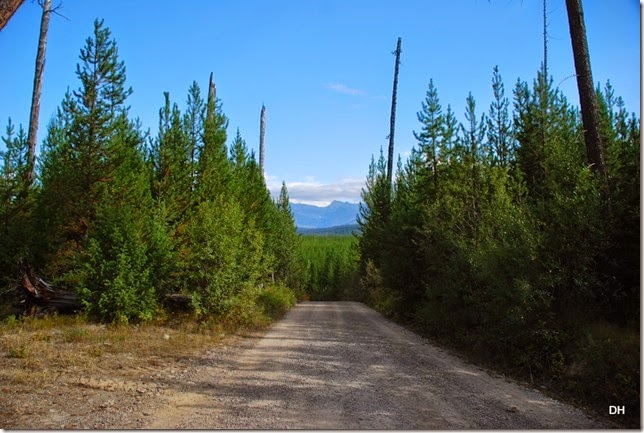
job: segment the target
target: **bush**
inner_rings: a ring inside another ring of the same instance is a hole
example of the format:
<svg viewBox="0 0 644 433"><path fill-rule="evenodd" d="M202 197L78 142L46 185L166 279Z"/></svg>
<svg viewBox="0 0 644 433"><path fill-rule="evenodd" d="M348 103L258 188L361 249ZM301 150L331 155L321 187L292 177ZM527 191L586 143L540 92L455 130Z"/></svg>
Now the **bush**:
<svg viewBox="0 0 644 433"><path fill-rule="evenodd" d="M565 389L580 400L588 401L600 412L606 412L609 405L625 405L627 418L635 426L639 427L640 405L640 333L603 322L588 325L580 335L575 351L571 356L573 360L566 373L568 377Z"/></svg>
<svg viewBox="0 0 644 433"><path fill-rule="evenodd" d="M294 292L282 285L269 285L260 292L257 298L257 303L263 311L269 318L274 319L281 316L296 303L296 298Z"/></svg>

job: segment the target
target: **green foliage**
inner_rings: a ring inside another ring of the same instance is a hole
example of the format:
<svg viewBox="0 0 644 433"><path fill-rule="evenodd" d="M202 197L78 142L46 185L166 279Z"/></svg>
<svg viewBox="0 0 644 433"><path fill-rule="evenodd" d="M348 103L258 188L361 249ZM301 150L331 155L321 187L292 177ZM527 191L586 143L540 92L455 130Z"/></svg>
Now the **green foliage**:
<svg viewBox="0 0 644 433"><path fill-rule="evenodd" d="M288 191L283 181L281 189L280 195L276 203L277 212L273 213L272 222L275 228L268 240L272 246L272 252L275 258L274 271L273 275L276 281L283 283L294 289L299 300L304 297L305 289L303 275L305 271L304 264L302 257L302 247L300 243L300 239L297 235L293 216L290 208Z"/></svg>
<svg viewBox="0 0 644 433"><path fill-rule="evenodd" d="M519 80L514 91L514 110L511 114L499 72L495 67L492 81L493 99L488 116L477 117L473 95L467 95L465 122L458 127L450 108L443 114L432 80L418 115L422 130L414 135L419 142L404 165L400 163L390 203L383 194L381 160L377 164L372 160L363 195L365 206L361 214L362 235L359 240L362 298L377 309L479 359L526 378L552 384L560 391L576 393L582 389L581 381L604 377L594 393L587 393L584 400L604 409L618 397L635 403L639 376L634 374L638 351L627 349L639 323L639 160L639 122L623 110L623 104L609 86L597 91L602 111L602 134L605 141L612 209L607 204L603 186L587 164L580 115L540 71L531 86ZM625 330L624 336L613 332L609 338L587 339L584 328L596 321L606 321ZM618 363L611 349L624 355Z"/></svg>
<svg viewBox="0 0 644 433"><path fill-rule="evenodd" d="M565 384L567 391L579 401L590 402L600 413L606 410L605 402L613 401L626 406L626 414L632 427L638 426L641 408L639 391L641 378L639 357L641 352L639 332L601 321L588 325L580 329L576 344L575 350L571 357L566 373L567 380Z"/></svg>
<svg viewBox="0 0 644 433"><path fill-rule="evenodd" d="M512 132L512 128L509 111L509 101L505 96L505 88L497 66L494 67L492 85L494 98L490 106L487 121L487 139L491 149L493 163L506 168L514 158L515 145L516 145Z"/></svg>
<svg viewBox="0 0 644 433"><path fill-rule="evenodd" d="M22 261L31 259L30 247L33 242L34 226L34 191L29 189L26 177L29 168L27 160L28 144L25 132L20 125L17 134L10 118L6 128L6 134L2 139L7 150L0 152L0 268L6 271L0 275L0 287L9 284L15 278L19 266Z"/></svg>
<svg viewBox="0 0 644 433"><path fill-rule="evenodd" d="M395 292L386 289L383 283L382 275L378 268L374 265L373 261L367 261L364 272L360 279L359 283L364 292L362 300L383 314L390 317L398 317L397 307L398 303Z"/></svg>
<svg viewBox="0 0 644 433"><path fill-rule="evenodd" d="M296 298L294 293L283 285L270 285L261 291L258 297L258 304L263 310L268 317L275 318L282 316L290 307L295 306Z"/></svg>
<svg viewBox="0 0 644 433"><path fill-rule="evenodd" d="M169 313L160 310L171 294L190 301L192 314L206 320L221 319L242 324L266 323L294 304L294 293L304 298L303 264L285 185L278 202L272 200L258 165L238 131L229 149L226 145L228 120L222 111L220 101L210 97L204 102L197 82L191 84L184 114L165 92L163 106L159 112L159 134L147 143L138 123L131 121L125 103L132 90L126 87L125 65L119 60L116 43L102 21L95 20L93 33L81 50L76 72L80 84L77 90L67 93L47 128L35 186L29 189L25 181L27 144L22 128L16 136L12 123L8 124L0 176L0 267L0 281L5 287L15 279L18 264L28 262L53 284L75 291L90 315L103 321L120 323L147 321Z"/></svg>
<svg viewBox="0 0 644 433"><path fill-rule="evenodd" d="M355 299L361 295L354 293L357 286L357 274L358 258L356 242L356 238L352 236L325 236L305 235L300 237L302 245L302 255L307 271L308 280L306 286L308 290L308 294L312 300L338 300Z"/></svg>
<svg viewBox="0 0 644 433"><path fill-rule="evenodd" d="M357 221L363 236L360 237L358 243L360 254L364 261L371 260L378 264L380 263L380 250L376 243L385 239L386 222L389 210L389 190L386 179L386 163L382 148L380 150L380 156L377 162L372 158L365 188L363 188L361 196L363 200L360 204Z"/></svg>
<svg viewBox="0 0 644 433"><path fill-rule="evenodd" d="M289 288L281 284L276 284L270 283L263 286L247 286L238 294L230 299L228 304L230 308L223 314L215 317L223 322L228 326L234 329L241 327L251 327L264 326L276 319L281 318L288 309L295 305L296 299L295 293Z"/></svg>
<svg viewBox="0 0 644 433"><path fill-rule="evenodd" d="M183 285L190 288L194 298L198 300L198 306L201 313L221 314L225 309L227 300L239 291L239 270L242 265L239 259L243 241L242 230L241 210L235 202L222 202L208 201L200 204L194 217L189 223L187 231L191 244L183 259L181 267L185 281Z"/></svg>

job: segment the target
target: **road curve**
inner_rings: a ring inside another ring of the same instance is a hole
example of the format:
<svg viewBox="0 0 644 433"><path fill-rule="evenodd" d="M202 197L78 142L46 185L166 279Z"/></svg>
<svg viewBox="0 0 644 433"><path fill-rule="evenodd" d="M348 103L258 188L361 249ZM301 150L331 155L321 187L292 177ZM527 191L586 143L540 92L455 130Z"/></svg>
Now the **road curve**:
<svg viewBox="0 0 644 433"><path fill-rule="evenodd" d="M147 428L196 429L573 429L602 429L615 427L589 417L579 410L545 396L541 393L487 373L430 344L424 339L389 321L362 304L351 302L305 302L297 305L262 337L242 349L228 353L214 351L202 359L180 391L168 393L164 408L155 414Z"/></svg>

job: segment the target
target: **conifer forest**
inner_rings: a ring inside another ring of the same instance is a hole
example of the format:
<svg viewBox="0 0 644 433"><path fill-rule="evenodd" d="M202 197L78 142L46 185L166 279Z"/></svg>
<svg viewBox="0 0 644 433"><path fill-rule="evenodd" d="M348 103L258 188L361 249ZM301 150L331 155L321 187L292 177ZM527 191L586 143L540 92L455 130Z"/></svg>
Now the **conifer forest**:
<svg viewBox="0 0 644 433"><path fill-rule="evenodd" d="M298 258L298 241L285 186L278 200L271 200L259 165L240 134L233 135L230 146L226 147L228 121L215 94L213 82L204 97L196 81L189 87L186 112L181 112L166 92L164 105L159 109L159 128L156 137L147 137L128 111L127 98L133 90L126 85L125 65L118 59L116 42L104 22L96 20L93 34L82 49L76 73L80 87L67 93L47 128L33 186L28 183L27 141L24 131L9 123L5 129L2 174L2 236L0 255L3 287L10 286L26 265L47 281L76 294L85 313L106 322L133 322L154 319L173 296L182 295L197 316L224 315L261 295L260 290L273 292L290 298L303 290Z"/></svg>
<svg viewBox="0 0 644 433"><path fill-rule="evenodd" d="M371 158L358 217L360 233L346 238L297 235L285 183L278 199L271 198L260 163L239 132L231 131L213 82L203 91L195 80L189 87L183 112L172 94L164 93L156 131L146 134L128 106L126 66L118 57L117 43L105 22L98 20L80 53L75 82L48 123L36 162L31 158L27 131L9 121L4 130L0 167L0 299L3 318L14 313L24 275L35 275L43 284L73 294L78 310L93 322L134 324L170 317L180 309L196 321L246 316L259 308L287 308L305 299L360 301L442 345L527 382L545 384L574 401L600 408L612 402L640 407L640 119L628 112L610 82L594 84L602 153L599 165L588 148L582 110L556 87L545 65L529 80L505 81L498 66L489 71L494 99L488 107L477 106L475 95L463 93L467 111L456 114L429 77L425 95L418 95L416 143L410 156L393 164L393 153L382 149Z"/></svg>

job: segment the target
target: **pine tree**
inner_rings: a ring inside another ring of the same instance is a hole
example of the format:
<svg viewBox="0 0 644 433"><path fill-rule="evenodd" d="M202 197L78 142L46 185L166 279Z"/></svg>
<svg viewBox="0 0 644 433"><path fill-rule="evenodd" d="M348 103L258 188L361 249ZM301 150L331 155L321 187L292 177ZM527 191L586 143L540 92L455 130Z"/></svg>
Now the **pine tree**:
<svg viewBox="0 0 644 433"><path fill-rule="evenodd" d="M240 133L239 128L237 128L235 136L232 143L230 147L230 159L233 166L235 170L243 170L246 166L248 158L248 149L245 141L242 137Z"/></svg>
<svg viewBox="0 0 644 433"><path fill-rule="evenodd" d="M421 132L414 131L414 136L419 143L419 149L422 154L424 159L429 165L429 173L422 173L421 176L431 179L433 183L433 191L436 192L438 188L439 168L438 150L442 142L444 125L441 105L440 105L437 91L432 80L430 80L426 94L426 98L421 104L422 109L417 114L418 121L422 124Z"/></svg>
<svg viewBox="0 0 644 433"><path fill-rule="evenodd" d="M359 208L358 221L362 234L358 245L363 265L369 261L373 262L376 267L380 267L382 256L382 245L386 243L387 217L387 212L389 200L389 189L387 185L386 168L386 162L382 148L380 148L380 158L376 162L373 156L370 165L365 187L362 190L361 195L362 201Z"/></svg>
<svg viewBox="0 0 644 433"><path fill-rule="evenodd" d="M490 104L489 113L487 119L487 138L493 152L493 162L502 167L508 167L513 158L514 146L512 134L512 127L509 112L509 100L505 96L504 85L497 65L495 66L493 72L492 86L494 99Z"/></svg>
<svg viewBox="0 0 644 433"><path fill-rule="evenodd" d="M461 139L460 141L458 134L459 131L458 122L449 104L448 104L447 109L443 117L443 127L441 144L439 148L439 159L447 163L454 159L458 159L463 156Z"/></svg>
<svg viewBox="0 0 644 433"><path fill-rule="evenodd" d="M605 162L612 195L613 213L612 218L606 222L606 243L598 262L601 282L598 286L597 298L601 306L601 311L609 320L628 326L635 326L637 321L633 319L639 316L638 308L640 272L640 247L639 243L640 233L639 221L640 217L640 131L639 122L635 115L629 115L625 109L623 99L615 96L611 83L607 82L603 90L597 88L597 97L600 113L600 120L602 139L606 146Z"/></svg>
<svg viewBox="0 0 644 433"><path fill-rule="evenodd" d="M276 281L281 282L295 290L296 293L301 295L303 288L303 277L304 265L301 256L301 248L295 225L294 218L290 206L288 190L285 182L282 182L280 193L276 203L277 211L277 216L275 229L278 248L274 251L276 259L275 277Z"/></svg>
<svg viewBox="0 0 644 433"><path fill-rule="evenodd" d="M189 101L193 99L192 109L189 108L190 120L199 113L200 119L196 123L203 125L202 145L198 152L197 171L195 190L198 200L208 200L220 194L228 194L230 190L230 162L227 157L228 152L225 144L227 139L226 131L228 124L228 120L221 110L221 105L215 100L208 99L206 105L215 115L204 119L204 109L196 110L204 104L200 99L198 86L195 81L191 87ZM192 130L189 134L192 140ZM189 125L193 126L192 120Z"/></svg>
<svg viewBox="0 0 644 433"><path fill-rule="evenodd" d="M34 213L33 204L34 193L30 190L30 186L27 175L31 168L29 160L29 148L27 136L21 125L16 134L15 127L9 119L6 129L6 134L2 139L5 147L5 151L0 151L0 270L0 288L14 280L18 270L18 266L21 261L29 261L33 258L31 249L34 231L33 222Z"/></svg>
<svg viewBox="0 0 644 433"><path fill-rule="evenodd" d="M39 201L40 224L47 231L42 249L46 263L45 273L64 286L75 289L90 312L106 320L126 321L151 318L156 301L148 270L149 210L152 206L149 184L149 174L144 159L142 135L138 126L129 120L124 102L133 90L125 86L125 65L118 60L118 50L109 30L98 19L94 24L94 32L82 49L76 73L81 83L79 90L67 94L50 126L45 140L42 168L42 191Z"/></svg>
<svg viewBox="0 0 644 433"><path fill-rule="evenodd" d="M203 127L206 108L200 94L200 89L196 81L193 81L189 89L185 112L183 118L184 129L188 137L188 147L190 154L190 160L192 167L191 179L193 188L196 182L197 162L200 156L200 152L203 145Z"/></svg>
<svg viewBox="0 0 644 433"><path fill-rule="evenodd" d="M60 221L61 226L53 228L52 232L61 233L65 239L76 242L83 241L96 216L96 206L100 199L103 185L113 179L113 173L115 156L109 140L114 136L117 126L121 124L119 118L127 114L123 103L132 90L125 87L125 65L118 61L118 53L115 41L110 39L111 34L108 28L103 28L103 20L94 22L94 36L87 39L85 48L81 49L80 60L76 72L82 86L64 99L55 122L55 132L61 130L63 137L54 134L51 139L63 138L63 143L48 143L57 150L48 153L51 158L60 158L60 161L47 161L43 167L43 183L45 204L53 214L61 212ZM47 187L57 184L66 200L62 200L47 194Z"/></svg>
<svg viewBox="0 0 644 433"><path fill-rule="evenodd" d="M486 133L486 118L484 114L477 121L476 110L476 103L474 98L470 92L466 100L466 105L465 118L467 122L465 125L461 125L461 129L463 133L463 145L467 154L471 158L475 164L488 158L490 152L486 150L486 144L484 140Z"/></svg>
<svg viewBox="0 0 644 433"><path fill-rule="evenodd" d="M85 290L79 292L89 304L89 310L98 314L102 319L110 321L127 322L131 320L148 320L153 318L157 303L157 294L154 282L159 282L159 276L154 276L151 272L156 266L152 261L151 232L153 202L149 184L149 175L143 153L144 140L139 128L122 115L120 122L109 144L115 157L112 179L106 187L97 208L95 226L89 234L86 256L91 266L85 268L86 273Z"/></svg>
<svg viewBox="0 0 644 433"><path fill-rule="evenodd" d="M490 153L486 148L484 141L486 133L486 121L484 113L478 121L476 113L476 104L473 96L470 92L466 100L466 105L465 118L467 122L465 125L461 124L461 129L463 136L462 140L465 156L463 163L464 169L466 170L465 179L469 179L464 198L467 203L463 209L467 227L475 233L478 231L482 202L485 198L485 166L489 160Z"/></svg>
<svg viewBox="0 0 644 433"><path fill-rule="evenodd" d="M152 144L151 155L151 161L153 165L153 179L152 186L155 199L163 203L169 215L170 222L177 223L190 207L192 192L192 173L195 165L191 159L193 148L181 121L181 114L176 103L171 106L169 94L164 92L165 102L164 107L159 110L159 131L158 136Z"/></svg>

